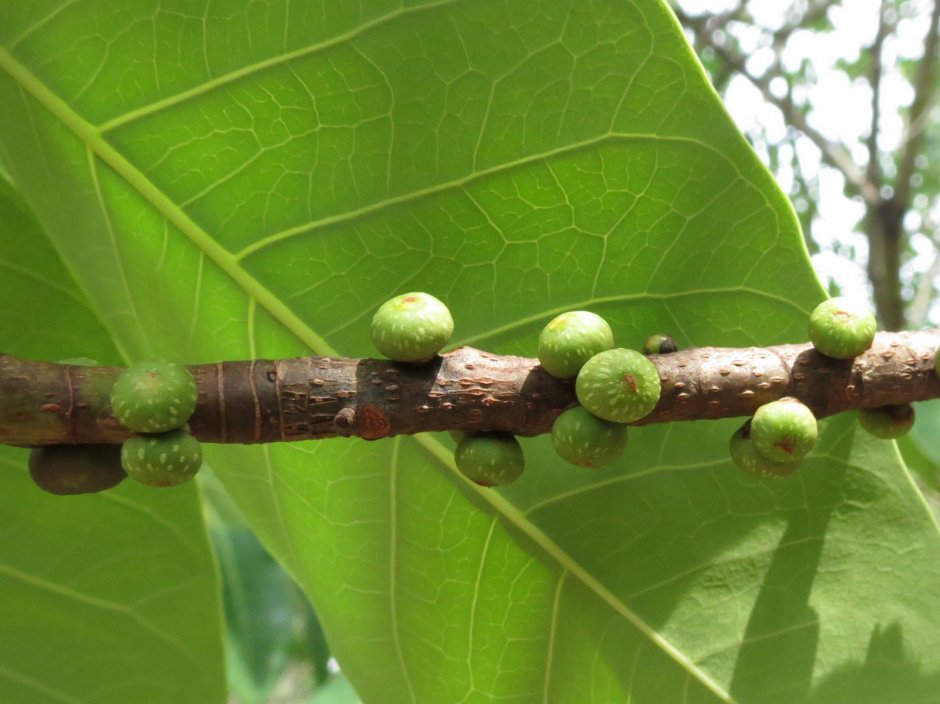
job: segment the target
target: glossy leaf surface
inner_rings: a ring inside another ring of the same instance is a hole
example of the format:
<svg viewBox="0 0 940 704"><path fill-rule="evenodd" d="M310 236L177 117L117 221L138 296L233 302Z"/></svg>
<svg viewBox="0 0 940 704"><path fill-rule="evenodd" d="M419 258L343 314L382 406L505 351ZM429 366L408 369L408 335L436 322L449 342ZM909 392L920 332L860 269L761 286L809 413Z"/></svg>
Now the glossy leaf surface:
<svg viewBox="0 0 940 704"><path fill-rule="evenodd" d="M669 332L684 346L765 344L804 340L807 314L822 297L787 202L723 111L667 8L657 0L523 3L487 2L137 3L83 2L5 7L0 13L0 155L110 330L133 358L165 354L191 361L322 353L370 355L368 320L384 298L409 290L426 290L450 304L457 324L453 343L533 356L541 325L566 309L590 309L610 320L619 345L638 348L651 332ZM255 530L311 596L344 669L366 702L616 701L647 702L922 702L938 690L940 539L892 446L860 437L849 418L826 422L819 448L794 480L774 484L739 476L727 458L727 441L738 420L633 429L624 460L600 472L577 471L554 457L546 437L524 441L528 471L515 486L498 492L470 487L453 470L451 441L430 435L370 443L346 439L256 448L210 447L209 458Z"/></svg>

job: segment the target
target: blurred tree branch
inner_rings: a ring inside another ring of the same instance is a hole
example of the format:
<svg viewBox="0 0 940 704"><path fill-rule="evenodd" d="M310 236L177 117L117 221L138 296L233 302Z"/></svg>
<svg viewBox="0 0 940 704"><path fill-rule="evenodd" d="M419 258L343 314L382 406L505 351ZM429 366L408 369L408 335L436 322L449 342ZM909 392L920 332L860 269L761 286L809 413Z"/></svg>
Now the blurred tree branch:
<svg viewBox="0 0 940 704"><path fill-rule="evenodd" d="M741 75L758 89L766 101L780 110L787 124L798 130L813 142L821 152L825 162L843 175L851 188L867 202L877 202L878 194L849 153L843 146L829 140L809 123L806 114L794 103L790 91L785 97L778 97L771 88L772 78L784 75L771 72L758 76L748 70L743 56L728 48L724 43L715 41L713 31L706 18L690 16L678 7L674 9L682 25L693 31L699 44L710 48L731 72Z"/></svg>
<svg viewBox="0 0 940 704"><path fill-rule="evenodd" d="M877 310L889 329L898 329L903 326L904 312L900 289L900 272L902 233L897 204L889 198L883 199L883 180L878 143L880 132L882 83L883 77L883 49L886 36L894 30L894 16L891 10L892 0L882 0L879 12L878 29L869 53L871 63L868 78L871 89L871 121L866 142L868 161L866 168L866 178L878 195L873 201L866 200L865 230L869 241L868 275L873 287L873 294Z"/></svg>
<svg viewBox="0 0 940 704"><path fill-rule="evenodd" d="M885 154L881 144L883 87L886 71L884 50L887 40L895 34L905 5L897 0L882 0L876 33L861 62L866 68L860 76L871 87L871 118L868 133L860 138L867 157L864 166L853 157L851 146L832 139L811 124L809 115L812 105L801 103L794 97L799 78L787 73L781 58L793 33L825 18L833 7L844 4L835 0L810 1L802 10L790 8L786 24L772 31L757 25L743 0L733 9L715 15L691 15L676 5L674 9L680 22L692 33L699 51L714 57L713 68L719 90L727 86L735 74L753 84L765 101L779 110L786 125L810 141L819 151L823 163L844 176L846 195L859 197L866 208L861 224L870 247L866 269L872 285L875 307L885 329L900 330L909 322L902 289L902 262L910 253L905 217L916 205L914 198L927 162L924 156L930 111L936 99L936 64L940 47L940 0L930 3L930 19L923 40L923 51L910 85L914 96L905 116L904 136L894 155ZM748 67L748 55L738 46L735 22L755 27L765 34L775 57L767 70L758 73ZM926 317L934 278L940 265L935 264L922 271L911 295L910 320L921 321ZM811 179L795 165L794 181L809 195ZM921 220L927 225L926 208L921 207ZM775 83L784 80L785 94ZM887 162L894 165L889 171L884 168Z"/></svg>

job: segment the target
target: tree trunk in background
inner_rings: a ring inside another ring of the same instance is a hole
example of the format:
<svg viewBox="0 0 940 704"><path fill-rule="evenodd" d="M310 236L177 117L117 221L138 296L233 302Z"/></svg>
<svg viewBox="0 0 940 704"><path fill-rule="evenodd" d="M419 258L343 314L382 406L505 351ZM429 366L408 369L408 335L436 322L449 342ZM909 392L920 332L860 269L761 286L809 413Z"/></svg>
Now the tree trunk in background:
<svg viewBox="0 0 940 704"><path fill-rule="evenodd" d="M683 11L684 0L674 0L676 16L693 35L693 40L719 91L725 96L734 76L741 76L759 91L765 101L779 110L788 129L787 138L770 137L765 125L756 122L747 136L761 150L766 150L773 171L793 179L799 188L790 195L810 204L819 196L818 167L804 173L797 140L811 144L818 150L821 163L841 174L845 181L844 196L863 200L867 212L861 225L869 244L869 258L866 267L881 328L894 331L926 324L932 298L938 295L934 283L940 273L940 229L937 224L937 151L936 120L931 118L940 94L935 68L940 58L940 0L927 0L923 3L880 0L877 11L877 32L865 46L859 42L857 59L841 59L820 69L841 72L847 83L864 83L870 90L870 123L867 130L852 137L832 137L813 120L822 106L813 102L812 89L821 85L816 67L806 62L797 68L785 55L789 48L801 55L807 31L816 32L816 42L831 42L829 35L845 37L846 17L834 11L854 6L844 0L787 0L787 17L781 26L762 25L752 13L749 0L738 0L731 7L713 0L714 11L696 9L696 15ZM907 57L908 67L897 62L898 43L911 41L898 35L902 24L924 19L923 51ZM918 246L934 242L934 263L901 271L902 262L911 256L908 247L914 236L923 237ZM901 82L912 92L908 106L882 104L882 87ZM884 135L885 118L902 121L902 134L896 145L887 151L879 138ZM803 209L801 219L805 232L810 232L816 210ZM749 64L755 46L771 50L773 55ZM825 108L839 113L838 105Z"/></svg>
<svg viewBox="0 0 940 704"><path fill-rule="evenodd" d="M877 314L885 330L902 330L905 325L904 305L901 294L900 268L901 264L901 253L904 234L902 221L904 212L893 199L888 199L868 208L865 221L865 229L869 244L869 256L867 270L873 289L873 296Z"/></svg>

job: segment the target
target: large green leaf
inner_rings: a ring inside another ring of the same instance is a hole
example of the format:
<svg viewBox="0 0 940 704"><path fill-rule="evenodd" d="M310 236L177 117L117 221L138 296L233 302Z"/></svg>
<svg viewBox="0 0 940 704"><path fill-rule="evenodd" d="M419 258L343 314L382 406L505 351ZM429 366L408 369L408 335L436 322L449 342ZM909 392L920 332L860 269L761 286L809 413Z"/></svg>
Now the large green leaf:
<svg viewBox="0 0 940 704"><path fill-rule="evenodd" d="M803 339L807 312L820 297L791 208L720 107L668 10L659 0L504 2L143 2L117 6L110 0L5 6L0 12L0 154L112 332L133 357L167 354L193 361L330 352L368 356L368 318L385 296L411 289L429 290L453 305L456 343L532 355L539 327L561 309L589 307L609 318L622 345L637 346L651 331L668 330L685 346L766 344ZM260 448L212 447L208 457L259 535L312 597L344 669L366 702L614 701L651 702L927 702L937 689L940 666L940 538L892 446L856 436L850 417L826 422L820 447L798 478L775 484L739 477L726 459L732 421L632 429L628 459L602 472L575 471L553 456L544 437L525 441L528 470L518 485L501 492L471 487L454 472L448 440L428 435L369 444L349 439Z"/></svg>
<svg viewBox="0 0 940 704"><path fill-rule="evenodd" d="M154 491L128 481L103 494L65 497L46 494L33 485L26 470L27 450L0 445L0 522L4 538L0 548L0 701L36 704L70 702L189 702L201 704L224 695L220 600L216 573L193 487L171 492ZM62 356L88 356L107 363L120 363L121 357L26 206L0 177L0 350L27 357L51 359Z"/></svg>

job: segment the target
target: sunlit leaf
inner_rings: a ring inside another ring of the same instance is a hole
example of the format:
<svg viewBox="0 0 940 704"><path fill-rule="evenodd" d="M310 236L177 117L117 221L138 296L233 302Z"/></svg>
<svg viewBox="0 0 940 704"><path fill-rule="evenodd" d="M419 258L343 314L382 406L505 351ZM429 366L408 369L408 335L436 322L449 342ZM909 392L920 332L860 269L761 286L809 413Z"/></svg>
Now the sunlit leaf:
<svg viewBox="0 0 940 704"><path fill-rule="evenodd" d="M623 346L638 346L652 332L670 332L682 346L767 344L804 339L806 314L821 297L789 205L721 108L667 8L657 0L525 3L467 2L150 3L87 0L46 7L10 4L0 11L0 153L98 312L131 357L166 355L188 361L317 353L369 355L368 318L392 293L424 289L449 302L456 320L455 343L532 355L539 327L563 309L588 308L607 316ZM520 483L502 492L469 487L453 470L449 440L424 435L370 443L348 439L255 448L210 447L209 458L254 529L313 599L343 669L366 702L545 701L719 702L892 701L904 690L913 704L936 690L940 641L940 538L892 446L862 438L848 418L827 422L820 447L797 478L774 484L739 476L726 458L733 421L634 428L624 461L595 474L567 466L553 456L545 437L524 441L528 469Z"/></svg>
<svg viewBox="0 0 940 704"><path fill-rule="evenodd" d="M91 701L107 704L222 701L224 688L218 584L199 509L198 497L192 487L157 492L128 480L105 493L77 496L53 496L34 486L26 470L27 450L0 445L0 621L0 701L36 704ZM107 363L121 363L120 355L24 203L7 182L0 180L0 350L26 357L48 359L83 356Z"/></svg>

